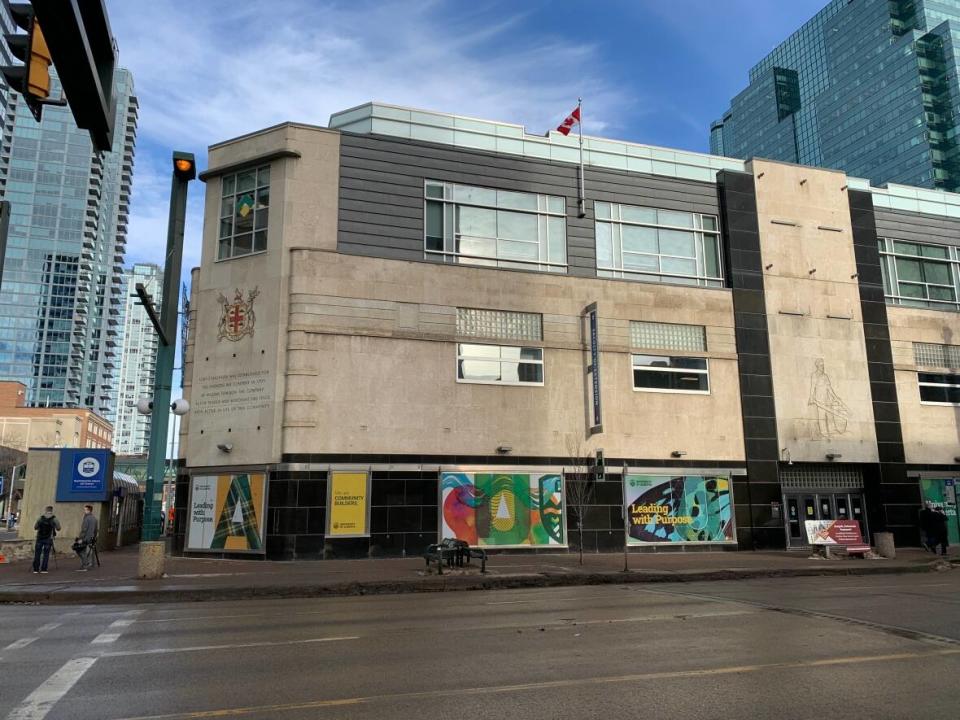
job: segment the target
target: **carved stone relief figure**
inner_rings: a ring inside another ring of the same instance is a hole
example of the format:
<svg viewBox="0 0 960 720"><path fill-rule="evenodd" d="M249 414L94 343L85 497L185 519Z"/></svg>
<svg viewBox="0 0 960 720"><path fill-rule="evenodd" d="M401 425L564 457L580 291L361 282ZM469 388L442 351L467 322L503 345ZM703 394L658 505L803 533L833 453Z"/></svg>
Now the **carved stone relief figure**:
<svg viewBox="0 0 960 720"><path fill-rule="evenodd" d="M822 439L829 440L836 436L847 433L847 428L850 415L850 411L833 389L831 380L824 369L824 361L821 357L815 361L815 369L811 376L810 391L808 405L814 408L816 422L814 431L815 439Z"/></svg>

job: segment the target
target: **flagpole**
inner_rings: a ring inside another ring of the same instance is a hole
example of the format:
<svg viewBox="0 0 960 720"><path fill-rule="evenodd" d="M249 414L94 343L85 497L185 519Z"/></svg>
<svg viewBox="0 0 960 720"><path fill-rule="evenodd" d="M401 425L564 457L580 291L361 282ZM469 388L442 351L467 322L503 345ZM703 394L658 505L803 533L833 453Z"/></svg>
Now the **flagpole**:
<svg viewBox="0 0 960 720"><path fill-rule="evenodd" d="M579 120L578 124L579 136L579 186L578 209L578 217L582 218L585 217L585 185L584 174L583 151L583 133L582 98L578 97L578 110Z"/></svg>

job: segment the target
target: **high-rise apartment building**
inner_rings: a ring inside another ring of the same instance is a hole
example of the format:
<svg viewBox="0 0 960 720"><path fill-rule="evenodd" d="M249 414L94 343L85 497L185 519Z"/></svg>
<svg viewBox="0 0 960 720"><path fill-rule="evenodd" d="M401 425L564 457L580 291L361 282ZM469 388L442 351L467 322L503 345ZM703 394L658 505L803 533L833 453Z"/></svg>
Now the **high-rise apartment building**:
<svg viewBox="0 0 960 720"><path fill-rule="evenodd" d="M123 301L122 282L133 165L138 105L130 72L121 68L115 72L113 93L116 103L113 148L108 154L94 151L87 131L78 129L68 107L45 106L41 123L35 121L19 94L8 91L0 145L0 196L11 202L11 217L0 299L0 380L18 380L27 386L27 405L58 407L87 407L108 418L115 414ZM10 24L6 4L0 2L0 23ZM62 91L54 74L51 95L56 98Z"/></svg>
<svg viewBox="0 0 960 720"><path fill-rule="evenodd" d="M114 421L114 449L119 455L144 455L149 451L150 417L139 413L136 406L138 398L152 396L158 339L146 312L134 294L136 285L141 282L159 306L162 301L162 269L155 264L139 263L124 272L123 290L124 302L122 339L117 380L117 400Z"/></svg>
<svg viewBox="0 0 960 720"><path fill-rule="evenodd" d="M748 87L735 97L721 119L711 124L711 153L739 158L759 157L843 170L849 174L869 179L875 185L891 182L955 191L960 189L960 159L957 147L960 57L960 0L833 0L750 70Z"/></svg>

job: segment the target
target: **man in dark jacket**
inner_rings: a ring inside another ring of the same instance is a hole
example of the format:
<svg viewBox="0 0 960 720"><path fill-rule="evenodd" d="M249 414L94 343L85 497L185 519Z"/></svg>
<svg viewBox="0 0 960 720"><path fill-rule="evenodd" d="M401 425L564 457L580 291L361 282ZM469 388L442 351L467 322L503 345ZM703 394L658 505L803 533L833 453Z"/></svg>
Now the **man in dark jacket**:
<svg viewBox="0 0 960 720"><path fill-rule="evenodd" d="M48 571L48 563L51 550L53 546L53 540L57 532L61 530L60 524L53 512L53 506L46 506L45 511L37 521L34 528L36 532L35 552L33 564L33 574L41 573L45 575Z"/></svg>
<svg viewBox="0 0 960 720"><path fill-rule="evenodd" d="M81 525L80 535L77 541L82 544L82 548L79 552L82 565L81 571L87 571L93 567L98 530L98 520L93 514L93 506L88 504L84 506L84 513Z"/></svg>
<svg viewBox="0 0 960 720"><path fill-rule="evenodd" d="M946 556L948 547L948 532L946 515L930 501L926 501L924 509L919 513L919 522L924 544L930 551L936 554L939 546L941 555Z"/></svg>

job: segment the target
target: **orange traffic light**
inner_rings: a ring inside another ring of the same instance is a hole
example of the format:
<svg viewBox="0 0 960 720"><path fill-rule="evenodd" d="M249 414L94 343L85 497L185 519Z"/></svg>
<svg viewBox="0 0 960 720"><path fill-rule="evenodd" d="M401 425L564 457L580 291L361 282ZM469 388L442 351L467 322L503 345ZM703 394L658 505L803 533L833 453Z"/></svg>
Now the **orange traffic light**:
<svg viewBox="0 0 960 720"><path fill-rule="evenodd" d="M27 67L26 89L28 93L38 98L45 99L49 97L51 87L50 70L52 63L50 52L39 24L34 21L30 36L30 50Z"/></svg>
<svg viewBox="0 0 960 720"><path fill-rule="evenodd" d="M190 161L185 159L177 159L175 162L175 166L178 171L182 173L186 173L190 171L194 164Z"/></svg>
<svg viewBox="0 0 960 720"><path fill-rule="evenodd" d="M9 6L14 24L27 31L26 34L6 34L5 39L12 55L22 61L25 65L1 67L0 71L6 79L10 88L20 93L36 119L39 123L43 104L50 104L48 100L51 88L50 69L52 62L51 54L40 27L35 18L33 8L28 4L15 3Z"/></svg>
<svg viewBox="0 0 960 720"><path fill-rule="evenodd" d="M192 153L177 152L173 152L173 168L174 174L180 181L188 181L193 180L196 176L195 158Z"/></svg>

